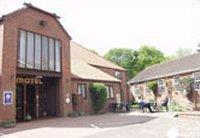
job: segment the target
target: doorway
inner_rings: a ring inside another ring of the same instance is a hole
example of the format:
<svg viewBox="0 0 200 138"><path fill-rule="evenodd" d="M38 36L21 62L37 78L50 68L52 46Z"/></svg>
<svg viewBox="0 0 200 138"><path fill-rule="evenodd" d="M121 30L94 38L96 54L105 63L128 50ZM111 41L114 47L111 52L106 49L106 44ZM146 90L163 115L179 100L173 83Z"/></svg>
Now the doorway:
<svg viewBox="0 0 200 138"><path fill-rule="evenodd" d="M57 116L58 111L57 110L57 99L59 90L58 83L59 85L58 79L52 78L43 78L42 81L44 83L40 84L17 84L16 91L16 120L19 121L24 121L31 117L31 119L34 119L46 117L52 117Z"/></svg>

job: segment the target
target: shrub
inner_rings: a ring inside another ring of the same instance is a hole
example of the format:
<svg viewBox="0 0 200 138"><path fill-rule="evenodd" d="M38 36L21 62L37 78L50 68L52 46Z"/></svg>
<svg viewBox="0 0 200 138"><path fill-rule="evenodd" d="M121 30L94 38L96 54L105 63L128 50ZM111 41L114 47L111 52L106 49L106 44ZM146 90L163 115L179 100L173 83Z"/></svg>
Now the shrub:
<svg viewBox="0 0 200 138"><path fill-rule="evenodd" d="M147 84L149 89L153 91L155 98L158 96L158 90L157 92L158 86L158 85L156 81L149 81L151 82L147 82L149 83Z"/></svg>
<svg viewBox="0 0 200 138"><path fill-rule="evenodd" d="M92 85L91 83L90 90L91 94L92 106L95 112L95 113L99 113L100 110L104 107L107 100L107 96L106 89L105 85L100 83L93 83Z"/></svg>

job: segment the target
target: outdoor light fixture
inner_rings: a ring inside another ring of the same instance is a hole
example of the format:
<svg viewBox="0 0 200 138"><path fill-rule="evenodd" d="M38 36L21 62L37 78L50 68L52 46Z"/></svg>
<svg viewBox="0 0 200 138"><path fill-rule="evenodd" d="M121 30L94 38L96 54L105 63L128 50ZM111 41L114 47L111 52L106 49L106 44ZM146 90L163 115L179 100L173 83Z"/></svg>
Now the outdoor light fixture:
<svg viewBox="0 0 200 138"><path fill-rule="evenodd" d="M47 22L43 20L41 20L40 22L39 20L39 25L45 27L47 24Z"/></svg>

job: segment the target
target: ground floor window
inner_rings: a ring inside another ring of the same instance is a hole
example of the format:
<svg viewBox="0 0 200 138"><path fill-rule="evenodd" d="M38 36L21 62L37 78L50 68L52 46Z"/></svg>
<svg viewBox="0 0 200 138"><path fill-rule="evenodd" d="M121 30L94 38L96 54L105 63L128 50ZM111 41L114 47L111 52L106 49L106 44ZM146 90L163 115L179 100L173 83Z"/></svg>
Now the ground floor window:
<svg viewBox="0 0 200 138"><path fill-rule="evenodd" d="M82 95L83 98L86 98L87 97L86 92L86 84L79 84L77 85L78 93L78 94Z"/></svg>
<svg viewBox="0 0 200 138"><path fill-rule="evenodd" d="M161 93L167 91L165 90L166 86L165 88L165 83L164 79L160 79L157 81L158 85L158 92L160 92Z"/></svg>
<svg viewBox="0 0 200 138"><path fill-rule="evenodd" d="M200 91L200 81L194 83L196 84L194 85L195 87L195 91Z"/></svg>
<svg viewBox="0 0 200 138"><path fill-rule="evenodd" d="M106 86L107 98L109 99L114 97L114 93L113 86L109 85Z"/></svg>

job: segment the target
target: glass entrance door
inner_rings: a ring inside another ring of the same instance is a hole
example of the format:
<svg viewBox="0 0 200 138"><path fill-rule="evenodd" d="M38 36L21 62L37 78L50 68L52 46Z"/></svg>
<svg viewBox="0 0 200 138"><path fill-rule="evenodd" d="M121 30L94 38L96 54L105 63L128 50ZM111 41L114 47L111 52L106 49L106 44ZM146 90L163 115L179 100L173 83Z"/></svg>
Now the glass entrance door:
<svg viewBox="0 0 200 138"><path fill-rule="evenodd" d="M19 121L23 121L24 119L25 114L24 113L25 108L24 105L24 91L25 91L24 87L25 89L24 85L17 85L16 96L16 120Z"/></svg>
<svg viewBox="0 0 200 138"><path fill-rule="evenodd" d="M35 87L37 86L33 85L27 85L26 88L26 104L27 102L26 107L26 116L30 116L33 120L36 116L36 94Z"/></svg>
<svg viewBox="0 0 200 138"><path fill-rule="evenodd" d="M16 120L18 121L22 121L26 120L28 116L32 118L35 118L36 116L36 94L35 87L37 86L33 85L19 84L21 85L17 85L16 94Z"/></svg>

